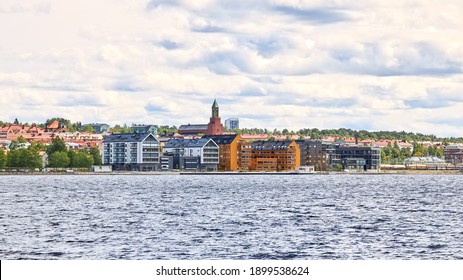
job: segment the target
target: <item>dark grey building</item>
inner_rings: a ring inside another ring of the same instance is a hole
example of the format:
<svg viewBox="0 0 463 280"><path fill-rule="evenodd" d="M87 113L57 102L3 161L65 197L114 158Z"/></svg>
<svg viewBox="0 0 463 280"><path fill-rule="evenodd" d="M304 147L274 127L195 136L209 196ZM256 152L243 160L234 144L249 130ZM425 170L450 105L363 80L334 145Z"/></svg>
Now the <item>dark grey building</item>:
<svg viewBox="0 0 463 280"><path fill-rule="evenodd" d="M190 135L207 134L208 128L208 124L189 124L187 125L181 125L178 129L178 133L184 135Z"/></svg>
<svg viewBox="0 0 463 280"><path fill-rule="evenodd" d="M160 157L160 166L161 170L166 171L175 169L174 168L174 157L173 155L165 154Z"/></svg>
<svg viewBox="0 0 463 280"><path fill-rule="evenodd" d="M301 166L314 166L315 171L325 171L329 170L330 155L334 153L336 145L330 142L322 140L295 140L300 149Z"/></svg>
<svg viewBox="0 0 463 280"><path fill-rule="evenodd" d="M341 165L343 170L350 171L379 171L381 162L381 152L380 148L357 146L338 146L330 157L330 163L332 166Z"/></svg>

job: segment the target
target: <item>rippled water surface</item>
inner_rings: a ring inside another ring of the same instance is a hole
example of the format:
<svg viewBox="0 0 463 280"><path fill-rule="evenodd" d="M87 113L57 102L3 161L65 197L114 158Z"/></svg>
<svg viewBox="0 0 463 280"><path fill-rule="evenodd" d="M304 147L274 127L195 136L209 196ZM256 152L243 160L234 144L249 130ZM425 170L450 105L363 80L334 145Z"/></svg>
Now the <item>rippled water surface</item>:
<svg viewBox="0 0 463 280"><path fill-rule="evenodd" d="M165 175L107 175L87 176L0 176L0 259L463 259L463 176L393 175L257 175L253 176L237 175L197 176Z"/></svg>

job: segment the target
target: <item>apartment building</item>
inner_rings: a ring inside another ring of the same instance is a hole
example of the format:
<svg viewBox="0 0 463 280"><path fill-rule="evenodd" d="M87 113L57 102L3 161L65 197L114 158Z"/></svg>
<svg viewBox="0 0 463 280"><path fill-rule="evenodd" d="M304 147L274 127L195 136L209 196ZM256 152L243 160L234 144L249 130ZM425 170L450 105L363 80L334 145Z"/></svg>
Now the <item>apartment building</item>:
<svg viewBox="0 0 463 280"><path fill-rule="evenodd" d="M170 139L165 145L163 151L165 156L173 156L173 165L174 169L187 170L217 171L219 162L219 147L212 139L206 138L198 138L194 139Z"/></svg>
<svg viewBox="0 0 463 280"><path fill-rule="evenodd" d="M250 168L248 167L243 168L243 163L242 159L243 157L242 146L247 144L247 141L243 139L240 135L234 134L227 135L219 135L205 136L211 139L219 146L219 161L218 170L223 171L240 171L244 169L246 170ZM243 155L247 157L247 154ZM251 157L251 154L248 155Z"/></svg>
<svg viewBox="0 0 463 280"><path fill-rule="evenodd" d="M112 165L113 170L145 171L152 171L160 169L160 155L159 140L153 135L149 133L138 134L136 133L128 133L126 134L112 134L106 137L103 142L102 156L104 165Z"/></svg>
<svg viewBox="0 0 463 280"><path fill-rule="evenodd" d="M343 170L350 171L379 171L381 162L381 152L380 148L371 147L355 146L336 146L334 152L330 156L330 165L332 166L341 165Z"/></svg>
<svg viewBox="0 0 463 280"><path fill-rule="evenodd" d="M316 171L327 171L329 168L329 164L330 154L332 154L334 150L335 145L331 142L322 140L309 140L296 140L296 142L300 148L301 166L313 166Z"/></svg>
<svg viewBox="0 0 463 280"><path fill-rule="evenodd" d="M295 140L287 140L285 141L256 141L251 144L252 156L253 154L252 170L259 171L294 171L300 164L300 149Z"/></svg>

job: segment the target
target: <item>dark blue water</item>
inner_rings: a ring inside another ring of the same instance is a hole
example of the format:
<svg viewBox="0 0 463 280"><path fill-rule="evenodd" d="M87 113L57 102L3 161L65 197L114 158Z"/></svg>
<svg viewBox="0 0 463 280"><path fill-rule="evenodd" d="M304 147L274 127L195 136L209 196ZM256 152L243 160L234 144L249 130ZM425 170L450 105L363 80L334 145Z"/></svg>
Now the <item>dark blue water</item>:
<svg viewBox="0 0 463 280"><path fill-rule="evenodd" d="M440 175L360 175L244 176L116 175L70 176L0 176L0 259L284 259L463 259L463 176Z"/></svg>

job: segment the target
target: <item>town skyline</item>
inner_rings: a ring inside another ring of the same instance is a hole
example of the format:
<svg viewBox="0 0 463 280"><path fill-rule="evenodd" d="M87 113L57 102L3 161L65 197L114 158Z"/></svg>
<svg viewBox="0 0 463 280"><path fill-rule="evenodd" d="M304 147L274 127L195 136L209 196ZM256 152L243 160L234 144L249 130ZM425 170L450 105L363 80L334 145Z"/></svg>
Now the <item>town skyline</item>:
<svg viewBox="0 0 463 280"><path fill-rule="evenodd" d="M0 31L3 35L0 45L0 120L10 122L17 118L22 122L41 123L54 116L84 123L105 122L111 125L139 123L180 126L189 123L206 123L210 115L210 106L213 99L218 98L221 119L240 118L240 127L297 130L305 128L333 129L342 128L371 131L406 131L442 137L461 137L463 62L463 40L460 35L463 25L459 17L463 9L457 0L445 0L439 3L427 0L415 3L368 1L300 1L284 0L262 1L202 1L124 0L80 1L76 3L64 3L54 0L4 0L0 5Z"/></svg>

